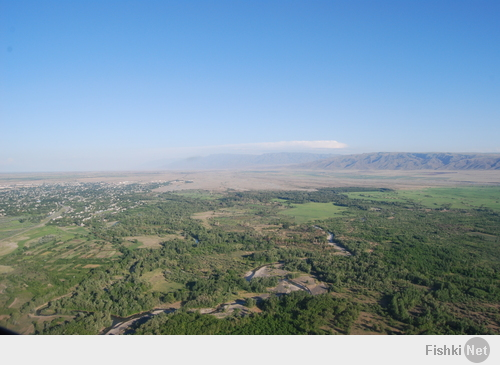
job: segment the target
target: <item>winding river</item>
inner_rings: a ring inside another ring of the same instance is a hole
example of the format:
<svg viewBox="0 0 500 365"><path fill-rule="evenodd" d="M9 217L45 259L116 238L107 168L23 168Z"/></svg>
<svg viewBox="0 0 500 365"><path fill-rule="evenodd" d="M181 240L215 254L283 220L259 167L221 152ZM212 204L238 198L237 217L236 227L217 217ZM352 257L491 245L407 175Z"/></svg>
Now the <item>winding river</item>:
<svg viewBox="0 0 500 365"><path fill-rule="evenodd" d="M178 309L172 308L168 309L155 309L153 310L135 314L124 318L116 316L111 316L112 322L111 326L104 329L100 332L100 335L115 335L126 334L133 325L138 325L144 323L156 315L163 313L173 313ZM347 256L352 254L344 247L335 241L334 234L330 232L327 232L328 236L328 244L333 246L343 254ZM250 271L245 275L245 279L249 281L253 278L259 270L278 264L278 262L274 263L262 265ZM285 282L289 285L293 285L300 289L313 294L308 287L291 279L281 279L280 282ZM54 314L48 315L40 313L45 307L39 308L36 311L36 316L49 317ZM315 226L313 227L324 231L321 227ZM196 243L200 242L195 237Z"/></svg>
<svg viewBox="0 0 500 365"><path fill-rule="evenodd" d="M132 326L137 324L138 325L144 323L154 316L159 314L164 313L168 314L176 311L178 309L171 308L169 309L157 309L150 311L140 313L124 318L115 316L111 316L112 322L112 326L108 327L101 331L100 335L115 335L126 334L127 330Z"/></svg>
<svg viewBox="0 0 500 365"><path fill-rule="evenodd" d="M336 241L333 233L331 232L325 232L327 233L327 237L328 243L329 245L333 246L344 255L346 256L350 256L353 254L352 253L348 251L345 247L341 245ZM322 231L324 231L325 230L318 226L313 226L313 227Z"/></svg>

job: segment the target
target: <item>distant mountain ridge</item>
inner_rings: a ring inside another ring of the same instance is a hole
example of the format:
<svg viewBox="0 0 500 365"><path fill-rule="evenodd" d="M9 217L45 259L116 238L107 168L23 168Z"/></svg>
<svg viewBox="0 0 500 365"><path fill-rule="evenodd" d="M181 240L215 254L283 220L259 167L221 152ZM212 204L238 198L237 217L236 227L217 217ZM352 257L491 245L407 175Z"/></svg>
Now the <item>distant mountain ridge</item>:
<svg viewBox="0 0 500 365"><path fill-rule="evenodd" d="M259 155L239 154L216 154L203 157L194 157L168 164L163 168L170 169L233 169L254 167L283 166L304 163L331 158L336 155L330 154L322 154L291 152L283 152L281 153L267 153Z"/></svg>
<svg viewBox="0 0 500 365"><path fill-rule="evenodd" d="M369 153L350 155L335 156L331 158L294 165L292 168L323 170L342 170L346 169L361 170L365 169L380 170L419 170L423 169L436 170L500 170L500 154L470 153L471 154L449 153L393 153L380 152L376 153Z"/></svg>

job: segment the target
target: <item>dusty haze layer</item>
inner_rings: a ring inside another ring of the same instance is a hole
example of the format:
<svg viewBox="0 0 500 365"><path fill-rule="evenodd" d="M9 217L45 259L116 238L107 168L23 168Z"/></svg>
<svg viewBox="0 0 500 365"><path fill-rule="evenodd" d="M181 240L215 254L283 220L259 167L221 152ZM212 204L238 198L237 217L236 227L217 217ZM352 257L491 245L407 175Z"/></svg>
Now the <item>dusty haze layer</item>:
<svg viewBox="0 0 500 365"><path fill-rule="evenodd" d="M0 190L18 185L35 185L71 182L103 182L119 184L150 182L162 182L171 181L170 185L160 188L161 191L170 191L192 189L202 189L218 191L235 190L285 190L314 189L323 187L342 186L366 186L400 188L407 189L431 186L478 185L500 185L500 171L443 171L429 170L407 171L330 171L268 170L240 171L215 170L209 171L168 172L164 171L137 172L44 173L0 174Z"/></svg>

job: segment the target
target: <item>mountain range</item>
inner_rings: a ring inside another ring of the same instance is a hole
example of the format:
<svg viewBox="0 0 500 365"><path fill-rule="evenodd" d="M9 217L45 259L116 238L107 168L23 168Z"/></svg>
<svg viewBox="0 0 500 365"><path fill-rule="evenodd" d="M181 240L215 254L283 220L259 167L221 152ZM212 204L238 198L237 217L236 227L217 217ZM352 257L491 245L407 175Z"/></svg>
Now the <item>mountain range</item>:
<svg viewBox="0 0 500 365"><path fill-rule="evenodd" d="M326 170L343 170L347 169L360 170L368 169L377 170L421 170L425 169L432 170L500 170L500 154L490 154L472 153L468 154L452 153L393 153L379 152L377 153L368 153L352 155L339 155L331 158L294 165L293 168L303 169Z"/></svg>
<svg viewBox="0 0 500 365"><path fill-rule="evenodd" d="M346 155L322 154L291 152L267 153L259 155L239 154L216 154L203 157L194 157L170 163L163 166L164 169L207 170L229 169L272 168L285 167L291 169L322 170L447 170L500 170L500 154L476 153L413 153L383 152Z"/></svg>

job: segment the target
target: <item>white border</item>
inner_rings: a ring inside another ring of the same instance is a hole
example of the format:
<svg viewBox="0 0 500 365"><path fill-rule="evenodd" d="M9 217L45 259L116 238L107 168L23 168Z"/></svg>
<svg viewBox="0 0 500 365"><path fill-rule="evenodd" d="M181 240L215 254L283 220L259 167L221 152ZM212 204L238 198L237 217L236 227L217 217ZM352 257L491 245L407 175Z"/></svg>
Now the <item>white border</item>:
<svg viewBox="0 0 500 365"><path fill-rule="evenodd" d="M467 340L473 337L481 337L487 340L490 346L491 354L483 364L500 364L500 336L1 336L0 341L0 352L1 364L93 365L98 364L141 365L187 364L200 365L216 364L221 365L282 365L365 364L369 365L384 364L472 364L463 353L459 356L440 356L426 355L426 345L448 346L461 345L463 349Z"/></svg>

